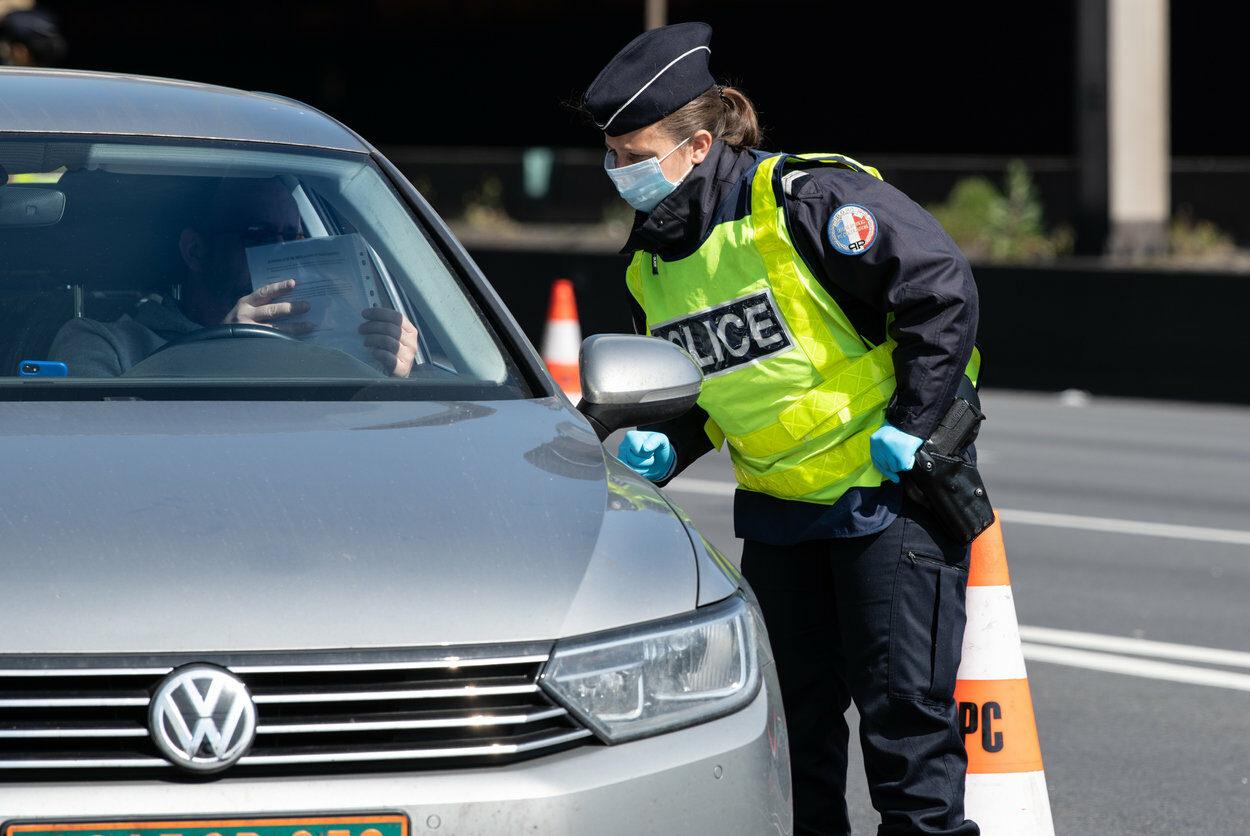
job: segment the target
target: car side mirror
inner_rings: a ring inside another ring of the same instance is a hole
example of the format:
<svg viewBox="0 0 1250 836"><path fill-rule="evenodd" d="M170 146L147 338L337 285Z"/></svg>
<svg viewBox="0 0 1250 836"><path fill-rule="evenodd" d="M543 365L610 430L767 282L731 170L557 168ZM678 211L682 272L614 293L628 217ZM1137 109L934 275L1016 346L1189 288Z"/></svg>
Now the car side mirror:
<svg viewBox="0 0 1250 836"><path fill-rule="evenodd" d="M682 415L696 404L701 388L703 376L700 367L685 350L666 340L654 337L619 334L598 334L583 340L580 355L580 371L582 399L577 408L590 422L601 441L617 429L666 420Z"/></svg>

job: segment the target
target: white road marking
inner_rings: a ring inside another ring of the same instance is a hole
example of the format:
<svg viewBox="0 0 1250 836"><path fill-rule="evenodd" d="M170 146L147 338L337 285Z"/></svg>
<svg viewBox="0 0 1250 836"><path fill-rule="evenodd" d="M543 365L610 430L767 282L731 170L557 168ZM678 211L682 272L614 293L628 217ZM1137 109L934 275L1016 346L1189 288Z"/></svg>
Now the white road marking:
<svg viewBox="0 0 1250 836"><path fill-rule="evenodd" d="M1242 545L1250 545L1250 531L1157 523L1141 521L1061 514L1011 509L999 509L1000 516L1005 521L1023 524L1102 532Z"/></svg>
<svg viewBox="0 0 1250 836"><path fill-rule="evenodd" d="M1139 656L1144 656L1234 667L1250 668L1250 653L1238 651L1147 640L1121 636L1106 635L1044 627L1021 625L1019 630L1022 641Z"/></svg>
<svg viewBox="0 0 1250 836"><path fill-rule="evenodd" d="M1063 647L1055 647L1025 642L1022 647L1026 660L1051 663L1086 669L1181 683L1250 691L1250 674L1209 669L1177 664Z"/></svg>
<svg viewBox="0 0 1250 836"><path fill-rule="evenodd" d="M1020 625L1022 649L1026 660L1159 680L1245 691L1250 691L1250 674L1180 664L1162 659L1250 669L1250 653L1238 651L1026 625ZM1250 545L1250 531L1199 527L999 508L1003 520L1017 524L1198 541ZM731 498L737 486L731 482L681 476L665 489L670 491Z"/></svg>
<svg viewBox="0 0 1250 836"><path fill-rule="evenodd" d="M727 482L689 477L679 477L663 489L673 491L707 495L732 497L736 489L736 484Z"/></svg>
<svg viewBox="0 0 1250 836"><path fill-rule="evenodd" d="M1242 530L1192 526L1033 511L1017 509L999 508L1001 519L1012 523L1057 528L1229 544L1250 546L1250 531ZM705 495L731 497L737 487L732 483L716 480L681 477L667 486L665 490Z"/></svg>

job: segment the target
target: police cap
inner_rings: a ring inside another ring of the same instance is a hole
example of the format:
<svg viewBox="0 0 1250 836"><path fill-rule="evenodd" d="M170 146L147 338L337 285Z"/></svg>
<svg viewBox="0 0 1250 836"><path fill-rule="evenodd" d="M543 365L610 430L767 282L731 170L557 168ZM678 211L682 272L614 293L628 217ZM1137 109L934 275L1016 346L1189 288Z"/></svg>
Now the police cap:
<svg viewBox="0 0 1250 836"><path fill-rule="evenodd" d="M596 124L610 136L618 136L648 126L671 114L716 84L709 71L711 27L700 21L662 27L643 33L625 46L604 68L586 91L584 103Z"/></svg>
<svg viewBox="0 0 1250 836"><path fill-rule="evenodd" d="M66 49L66 43L54 19L45 12L31 9L13 11L6 15L0 15L0 40L24 44L32 54L36 64L44 66L59 62L64 56Z"/></svg>

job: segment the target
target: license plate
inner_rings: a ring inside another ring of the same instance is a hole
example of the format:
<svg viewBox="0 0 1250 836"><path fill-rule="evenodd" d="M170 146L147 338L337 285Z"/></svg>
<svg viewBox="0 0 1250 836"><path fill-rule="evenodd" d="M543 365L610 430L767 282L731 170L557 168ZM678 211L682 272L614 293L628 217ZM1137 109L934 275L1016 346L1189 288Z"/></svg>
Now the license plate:
<svg viewBox="0 0 1250 836"><path fill-rule="evenodd" d="M409 822L405 815L367 815L363 816L311 816L289 817L187 819L87 822L17 822L6 824L0 836L409 836Z"/></svg>

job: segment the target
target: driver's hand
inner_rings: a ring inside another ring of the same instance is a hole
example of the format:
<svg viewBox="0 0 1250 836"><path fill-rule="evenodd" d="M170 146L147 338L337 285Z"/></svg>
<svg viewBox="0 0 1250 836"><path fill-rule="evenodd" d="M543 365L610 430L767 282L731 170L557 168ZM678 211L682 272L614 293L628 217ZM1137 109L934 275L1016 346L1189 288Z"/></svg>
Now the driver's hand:
<svg viewBox="0 0 1250 836"><path fill-rule="evenodd" d="M296 283L294 279L287 279L266 285L239 299L223 320L223 324L239 323L260 325L298 334L304 333L312 327L306 323L294 323L279 325L273 321L284 317L308 313L309 303L305 301L288 302L274 301L294 288Z"/></svg>
<svg viewBox="0 0 1250 836"><path fill-rule="evenodd" d="M418 332L415 326L400 312L384 308L368 308L361 311L364 322L357 330L365 336L364 344L382 364L383 368L390 376L405 378L410 374L418 352Z"/></svg>

